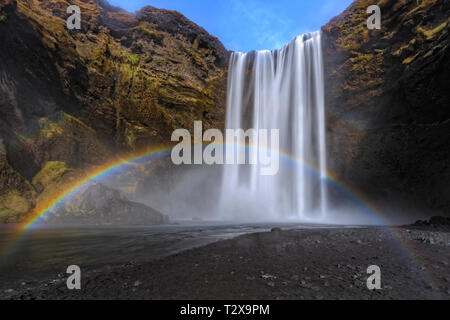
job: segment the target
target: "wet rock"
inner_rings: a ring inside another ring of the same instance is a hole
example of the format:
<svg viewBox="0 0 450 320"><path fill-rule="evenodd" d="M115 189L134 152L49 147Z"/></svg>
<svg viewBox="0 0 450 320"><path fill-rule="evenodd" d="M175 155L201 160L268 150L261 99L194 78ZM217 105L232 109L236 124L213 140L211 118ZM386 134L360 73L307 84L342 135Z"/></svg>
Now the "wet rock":
<svg viewBox="0 0 450 320"><path fill-rule="evenodd" d="M267 280L273 280L277 279L277 277L273 275L267 274L263 274L261 277L262 279Z"/></svg>
<svg viewBox="0 0 450 320"><path fill-rule="evenodd" d="M365 0L356 0L346 10L323 27L326 94L326 107L329 114L327 135L331 169L339 178L372 196L375 200L384 201L391 207L395 207L394 202L410 211L414 208L437 210L450 207L450 169L448 165L450 158L450 120L450 110L447 106L450 99L448 87L450 80L450 48L448 14L450 10L450 2L433 0L418 2L414 0L387 0L379 3L383 14L383 30L367 30L365 23L367 19L366 9L372 2ZM400 215L397 209L393 211L393 217Z"/></svg>
<svg viewBox="0 0 450 320"><path fill-rule="evenodd" d="M450 226L450 217L435 216L430 219L430 224L434 226Z"/></svg>
<svg viewBox="0 0 450 320"><path fill-rule="evenodd" d="M163 224L169 221L167 217L159 212L143 204L130 201L121 192L98 183L94 183L89 185L67 201L64 206L60 206L44 219L42 223L51 224L83 224L87 225L91 224L118 225L154 225Z"/></svg>
<svg viewBox="0 0 450 320"><path fill-rule="evenodd" d="M278 227L273 228L271 229L271 233L280 234L282 231L282 229Z"/></svg>

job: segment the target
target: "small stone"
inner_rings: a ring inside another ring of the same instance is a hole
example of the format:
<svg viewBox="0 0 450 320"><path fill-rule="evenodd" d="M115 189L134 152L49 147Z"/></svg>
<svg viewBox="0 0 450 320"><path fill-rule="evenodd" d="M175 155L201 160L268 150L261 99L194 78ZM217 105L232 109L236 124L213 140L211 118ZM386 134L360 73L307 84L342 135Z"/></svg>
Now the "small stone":
<svg viewBox="0 0 450 320"><path fill-rule="evenodd" d="M424 283L425 288L429 290L433 290L434 289L432 285L426 282L427 283Z"/></svg>
<svg viewBox="0 0 450 320"><path fill-rule="evenodd" d="M135 287L137 287L141 285L141 282L140 281L136 281L134 284Z"/></svg>
<svg viewBox="0 0 450 320"><path fill-rule="evenodd" d="M277 277L273 275L267 274L263 274L261 277L265 280L273 280L277 279Z"/></svg>

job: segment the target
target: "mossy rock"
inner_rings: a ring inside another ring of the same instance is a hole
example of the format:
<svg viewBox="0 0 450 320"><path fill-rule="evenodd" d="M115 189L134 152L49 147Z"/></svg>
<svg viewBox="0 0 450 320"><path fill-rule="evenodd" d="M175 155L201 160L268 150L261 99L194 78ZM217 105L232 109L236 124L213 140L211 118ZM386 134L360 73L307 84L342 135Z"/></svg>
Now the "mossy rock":
<svg viewBox="0 0 450 320"><path fill-rule="evenodd" d="M25 196L21 193L15 190L16 191L11 191L4 195L0 196L0 223L15 223L20 222L27 213L32 209L33 205L32 199Z"/></svg>
<svg viewBox="0 0 450 320"><path fill-rule="evenodd" d="M35 191L33 187L29 182L10 166L7 160L6 154L0 151L0 223L18 222L33 208L35 199Z"/></svg>
<svg viewBox="0 0 450 320"><path fill-rule="evenodd" d="M55 161L48 161L38 174L33 178L32 183L36 188L41 190L46 187L53 183L60 181L66 173L73 171L65 162Z"/></svg>

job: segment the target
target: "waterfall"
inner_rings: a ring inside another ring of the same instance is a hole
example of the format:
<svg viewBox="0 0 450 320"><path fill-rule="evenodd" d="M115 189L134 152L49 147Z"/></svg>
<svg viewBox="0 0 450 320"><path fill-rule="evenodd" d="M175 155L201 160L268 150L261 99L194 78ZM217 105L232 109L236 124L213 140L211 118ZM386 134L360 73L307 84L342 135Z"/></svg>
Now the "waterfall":
<svg viewBox="0 0 450 320"><path fill-rule="evenodd" d="M229 218L251 219L258 218L282 219L291 218L322 221L327 215L327 178L323 66L321 46L321 32L316 32L299 36L281 49L272 51L254 51L247 53L233 53L229 64L226 129L280 129L280 170L276 176L260 176L259 165L228 165L224 167L221 197L224 217ZM255 146L245 151L248 155L253 152L264 152Z"/></svg>

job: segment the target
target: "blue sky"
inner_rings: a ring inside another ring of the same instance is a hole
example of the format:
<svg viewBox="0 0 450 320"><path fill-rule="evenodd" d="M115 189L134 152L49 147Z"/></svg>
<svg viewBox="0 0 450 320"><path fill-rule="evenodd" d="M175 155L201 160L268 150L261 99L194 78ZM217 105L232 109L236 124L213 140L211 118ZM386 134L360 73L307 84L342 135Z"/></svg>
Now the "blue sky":
<svg viewBox="0 0 450 320"><path fill-rule="evenodd" d="M335 16L341 13L353 0L109 0L110 3L132 12L137 10L146 5L178 11L213 35L219 38L229 50L246 52L251 50L274 49L281 47L297 35L317 30Z"/></svg>

